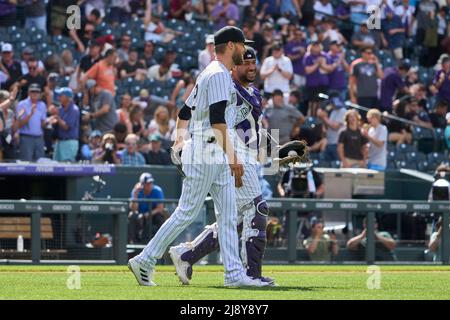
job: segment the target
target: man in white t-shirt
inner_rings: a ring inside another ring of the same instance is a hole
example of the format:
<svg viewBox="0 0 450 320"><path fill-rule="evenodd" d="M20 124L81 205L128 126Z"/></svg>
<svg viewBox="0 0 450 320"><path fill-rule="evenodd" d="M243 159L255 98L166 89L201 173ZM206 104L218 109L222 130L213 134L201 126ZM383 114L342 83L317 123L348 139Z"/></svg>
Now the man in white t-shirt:
<svg viewBox="0 0 450 320"><path fill-rule="evenodd" d="M370 109L367 114L367 119L370 124L370 130L366 128L362 130L362 134L368 139L370 144L369 149L368 165L368 169L383 171L386 169L387 159L387 144L388 132L387 127L381 124L381 112L377 109Z"/></svg>
<svg viewBox="0 0 450 320"><path fill-rule="evenodd" d="M283 51L283 47L281 43L277 42L272 46L272 55L266 58L262 64L260 72L261 78L264 82L264 95L267 97L272 94L274 90L278 89L282 91L284 94L288 94L290 89L289 87L289 83L293 75L293 66L291 61L288 57L284 55Z"/></svg>
<svg viewBox="0 0 450 320"><path fill-rule="evenodd" d="M214 40L214 35L208 35L206 38L206 48L199 53L198 60L198 68L200 72L204 70L210 63L212 61L215 59L215 54L214 49L215 51Z"/></svg>

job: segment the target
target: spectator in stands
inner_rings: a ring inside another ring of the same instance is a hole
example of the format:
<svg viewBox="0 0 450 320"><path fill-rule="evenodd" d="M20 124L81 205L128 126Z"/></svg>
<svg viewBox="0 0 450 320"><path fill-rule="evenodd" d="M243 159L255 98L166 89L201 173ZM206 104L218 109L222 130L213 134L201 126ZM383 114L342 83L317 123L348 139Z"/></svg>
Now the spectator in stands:
<svg viewBox="0 0 450 320"><path fill-rule="evenodd" d="M0 1L0 26L3 27L8 27L16 25L17 22L16 17L16 12L17 0L4 0Z"/></svg>
<svg viewBox="0 0 450 320"><path fill-rule="evenodd" d="M388 231L379 231L377 222L375 219L374 223L374 227L375 231L374 235L375 239L375 260L388 261L395 261L396 259L394 252L393 252L397 244ZM366 218L364 218L363 225L363 231L359 235L352 238L347 242L347 250L358 251L361 256L361 259L364 259L365 255L365 249L367 242Z"/></svg>
<svg viewBox="0 0 450 320"><path fill-rule="evenodd" d="M437 94L437 98L440 100L443 100L450 104L450 57L446 56L448 57L443 58L441 64L441 68L437 71L435 76L433 82L432 86L430 88L433 94Z"/></svg>
<svg viewBox="0 0 450 320"><path fill-rule="evenodd" d="M245 37L249 40L254 41L251 45L256 51L258 61L263 61L264 47L266 46L266 42L264 38L259 31L259 27L260 25L259 21L254 20L252 19L250 20L246 18L242 26L242 30L244 33Z"/></svg>
<svg viewBox="0 0 450 320"><path fill-rule="evenodd" d="M392 104L395 97L409 92L404 79L410 69L410 65L408 61L405 60L400 63L398 67L394 67L386 68L383 73L383 78L381 82L380 99L380 107L381 111L388 111L390 114L392 111Z"/></svg>
<svg viewBox="0 0 450 320"><path fill-rule="evenodd" d="M38 84L30 84L28 91L28 98L19 102L16 107L16 121L20 137L19 152L19 159L25 161L36 161L40 158L44 157L44 147L43 128L47 123L46 110L46 106L44 102L40 100L41 89Z"/></svg>
<svg viewBox="0 0 450 320"><path fill-rule="evenodd" d="M128 57L131 47L132 40L130 35L126 34L125 34L121 36L120 42L120 46L117 50L117 55L120 62L124 62L128 60Z"/></svg>
<svg viewBox="0 0 450 320"><path fill-rule="evenodd" d="M167 108L163 106L160 106L155 110L154 117L150 122L148 126L147 135L158 134L161 138L163 143L163 147L165 150L169 146L171 139L172 133L175 127L175 122L170 116L169 112Z"/></svg>
<svg viewBox="0 0 450 320"><path fill-rule="evenodd" d="M165 150L160 147L162 146L161 137L157 134L152 134L149 139L151 147L150 151L146 154L146 163L150 165L170 165L171 163L170 157L169 153Z"/></svg>
<svg viewBox="0 0 450 320"><path fill-rule="evenodd" d="M6 90L10 90L11 85L12 85L22 76L21 63L13 59L14 55L13 48L11 44L6 42L2 44L2 54L0 64L0 68L7 76L7 80L3 83L1 88Z"/></svg>
<svg viewBox="0 0 450 320"><path fill-rule="evenodd" d="M83 114L83 122L91 122L93 129L99 130L103 133L110 132L117 121L117 117L115 103L113 97L109 91L105 90L101 87L93 80L89 80L86 85L88 91L84 96L87 101L85 101L84 105L90 105L90 111Z"/></svg>
<svg viewBox="0 0 450 320"><path fill-rule="evenodd" d="M273 93L272 98L273 103L273 107L265 109L264 120L265 126L269 131L273 129L279 129L279 143L283 144L290 141L292 136L298 135L300 126L304 123L305 119L302 113L298 110L291 106L285 104L284 101L283 92L277 88ZM281 127L280 124L284 124Z"/></svg>
<svg viewBox="0 0 450 320"><path fill-rule="evenodd" d="M332 258L338 255L339 248L335 233L324 233L324 224L323 220L316 217L312 217L310 225L311 223L312 232L311 236L304 240L303 244L307 251L311 261L319 261L330 262Z"/></svg>
<svg viewBox="0 0 450 320"><path fill-rule="evenodd" d="M342 50L342 44L336 41L332 41L329 46L328 59L329 60L325 68L329 73L328 74L329 81L328 88L328 95L338 95L342 102L346 100L347 86L347 77L350 71L350 67L345 58L345 54Z"/></svg>
<svg viewBox="0 0 450 320"><path fill-rule="evenodd" d="M319 109L317 113L318 118L322 120L325 126L327 143L325 150L321 155L322 160L329 161L335 161L339 160L337 149L339 134L341 130L344 126L345 115L347 111L344 104L339 97L335 96L331 100L330 104L332 108L329 114L325 111L323 109Z"/></svg>
<svg viewBox="0 0 450 320"><path fill-rule="evenodd" d="M305 75L304 71L303 58L306 52L307 46L307 39L305 29L304 27L297 26L294 33L294 37L286 43L284 49L287 57L291 60L293 67L293 82L295 86L299 87L304 86L305 82Z"/></svg>
<svg viewBox="0 0 450 320"><path fill-rule="evenodd" d="M7 160L12 160L16 158L15 127L15 118L13 108L13 104L16 98L18 90L18 86L16 84L11 92L4 90L0 90L0 160L6 159Z"/></svg>
<svg viewBox="0 0 450 320"><path fill-rule="evenodd" d="M72 53L69 49L68 49L61 51L61 66L60 75L67 77L69 77L69 81L68 86L72 88L77 88L78 85L75 73L76 69Z"/></svg>
<svg viewBox="0 0 450 320"><path fill-rule="evenodd" d="M373 49L367 48L362 51L362 57L352 62L351 67L351 74L349 84L349 92L351 101L367 108L371 108L378 107L378 100L377 96L378 88L378 80L383 78L383 71L378 59L374 54Z"/></svg>
<svg viewBox="0 0 450 320"><path fill-rule="evenodd" d="M444 101L440 100L442 101L438 101L435 107L435 108L429 115L430 120L434 128L438 128L445 129L447 125L447 123L446 116L448 112L448 104Z"/></svg>
<svg viewBox="0 0 450 320"><path fill-rule="evenodd" d="M412 134L409 125L407 125L402 122L385 119L386 125L387 125L389 134L388 137L389 142L394 143L398 146L402 144L412 144ZM406 101L398 102L393 104L393 114L404 119L406 115Z"/></svg>
<svg viewBox="0 0 450 320"><path fill-rule="evenodd" d="M59 87L58 88L57 84L59 77L60 76L56 73L50 73L47 78L46 85L44 89L44 99L46 103L48 111L53 111L59 103L58 95L56 91Z"/></svg>
<svg viewBox="0 0 450 320"><path fill-rule="evenodd" d="M394 57L398 60L403 59L403 49L404 43L406 39L406 29L399 16L395 15L393 10L387 6L385 12L386 18L382 20L381 24L383 33L381 33L384 45L386 47L392 50Z"/></svg>
<svg viewBox="0 0 450 320"><path fill-rule="evenodd" d="M223 0L217 3L213 9L211 13L211 18L214 23L214 27L216 31L227 25L227 20L239 21L239 8L233 3L229 0Z"/></svg>
<svg viewBox="0 0 450 320"><path fill-rule="evenodd" d="M147 75L148 78L160 81L167 81L172 78L172 73L171 68L170 70L172 64L169 60L168 58L164 58L161 62L161 63L150 67L148 70Z"/></svg>
<svg viewBox="0 0 450 320"><path fill-rule="evenodd" d="M181 32L166 28L159 14L151 13L151 11L147 9L145 14L144 23L146 32L144 37L145 41L151 41L157 43L169 43L178 35L182 34Z"/></svg>
<svg viewBox="0 0 450 320"><path fill-rule="evenodd" d="M397 5L395 8L395 15L399 16L405 29L406 34L408 37L411 33L414 20L415 6L408 0L402 0L402 3Z"/></svg>
<svg viewBox="0 0 450 320"><path fill-rule="evenodd" d="M365 23L360 26L360 28L359 32L355 32L352 37L351 41L352 45L358 49L363 50L367 48L375 49L376 50L380 48L381 44L381 39L379 36L378 38L376 33L369 29L366 23Z"/></svg>
<svg viewBox="0 0 450 320"><path fill-rule="evenodd" d="M128 218L129 222L128 232L129 236L129 243L147 243L162 225L166 219L166 215L164 211L164 203L155 201L150 202L146 201L133 201L130 205L130 213ZM161 187L155 184L153 176L149 173L142 173L137 184L136 184L131 192L131 198L136 200L143 199L157 199L164 200L164 193Z"/></svg>
<svg viewBox="0 0 450 320"><path fill-rule="evenodd" d="M154 56L154 43L151 41L146 41L144 45L144 49L140 58L140 62L144 65L144 67L148 69L152 66L157 64L157 62Z"/></svg>
<svg viewBox="0 0 450 320"><path fill-rule="evenodd" d="M41 30L45 33L47 33L46 25L47 20L46 9L46 0L34 0L30 2L25 2L22 4L24 7L25 24L25 28L28 29L34 27Z"/></svg>
<svg viewBox="0 0 450 320"><path fill-rule="evenodd" d="M89 42L93 41L98 35L95 30L97 26L101 25L102 19L101 15L98 9L94 9L87 15L86 19L81 19L81 29L73 29L69 31L69 34L75 43L79 52L85 52ZM65 21L63 27L65 29ZM66 9L64 7L64 12ZM53 23L53 17L52 20Z"/></svg>
<svg viewBox="0 0 450 320"><path fill-rule="evenodd" d="M146 78L147 71L142 63L138 59L138 52L136 48L131 48L128 55L128 60L123 62L120 67L119 72L121 79L132 77L136 80L141 81Z"/></svg>
<svg viewBox="0 0 450 320"><path fill-rule="evenodd" d="M306 99L308 106L308 114L314 115L318 105L318 93L327 93L329 83L328 72L327 57L326 53L322 51L322 45L317 41L310 43L303 59L303 63L305 68L306 82L305 91L307 95Z"/></svg>
<svg viewBox="0 0 450 320"><path fill-rule="evenodd" d="M427 67L434 65L439 55L436 50L438 40L436 15L440 9L438 3L433 0L422 0L416 4L415 18L417 22L416 27L416 45L420 46L421 50L419 60L420 65Z"/></svg>
<svg viewBox="0 0 450 320"><path fill-rule="evenodd" d="M264 60L260 72L261 78L264 82L264 93L268 98L276 89L281 90L283 94L289 94L289 83L293 75L293 66L291 61L288 57L284 55L283 51L283 47L280 42L276 42L272 47L272 55Z"/></svg>
<svg viewBox="0 0 450 320"><path fill-rule="evenodd" d="M100 131L99 130L95 130L90 133L88 142L87 144L83 144L81 148L81 160L92 160L95 149L96 150L101 147L102 135Z"/></svg>
<svg viewBox="0 0 450 320"><path fill-rule="evenodd" d="M368 139L362 135L359 124L361 119L361 117L356 110L347 110L345 117L346 128L340 132L338 140L338 153L342 168L350 168L354 167L359 168L366 168L366 161L368 154Z"/></svg>
<svg viewBox="0 0 450 320"><path fill-rule="evenodd" d="M206 44L206 48L199 53L198 58L198 68L200 72L204 70L209 64L209 63L215 59L214 35L208 35L205 42Z"/></svg>
<svg viewBox="0 0 450 320"><path fill-rule="evenodd" d="M130 2L133 0L112 0L110 3L110 8L109 19L112 26L115 27L120 23L126 23L130 20L131 16L131 11Z"/></svg>
<svg viewBox="0 0 450 320"><path fill-rule="evenodd" d="M20 99L22 100L26 99L26 98L28 94L28 88L30 84L34 83L39 85L42 91L45 88L46 84L46 78L39 73L38 68L38 61L34 58L30 58L28 61L28 73L22 76L18 79L20 87L21 87L21 92Z"/></svg>
<svg viewBox="0 0 450 320"><path fill-rule="evenodd" d="M27 47L26 46L22 52L22 60L20 61L21 65L22 74L24 75L28 73L29 73L28 66L28 61L33 58L34 51L31 47ZM45 67L43 62L41 60L37 60L38 62L38 72L40 73L45 71Z"/></svg>
<svg viewBox="0 0 450 320"><path fill-rule="evenodd" d="M82 57L76 71L77 82L79 82L81 77L95 64L100 60L100 54L101 48L100 44L96 41L90 41L89 44L88 53L83 56Z"/></svg>
<svg viewBox="0 0 450 320"><path fill-rule="evenodd" d="M137 150L138 148L137 143L139 139L137 135L133 134L128 134L125 140L126 148L120 152L121 160L122 158L122 163L123 165L134 166L144 166L145 164L145 159L143 155Z"/></svg>
<svg viewBox="0 0 450 320"><path fill-rule="evenodd" d="M420 102L415 98L410 98L407 102L405 118L409 120L413 121L422 126L431 129L433 129L433 127L429 116L422 106L420 106L418 102Z"/></svg>
<svg viewBox="0 0 450 320"><path fill-rule="evenodd" d="M367 114L367 119L370 125L366 126L362 129L362 134L369 142L368 167L370 169L381 171L383 171L386 169L387 161L387 149L388 131L386 126L381 123L381 112L377 109L370 109Z"/></svg>
<svg viewBox="0 0 450 320"><path fill-rule="evenodd" d="M133 105L133 101L131 95L128 93L124 93L120 98L120 106L118 110L117 111L117 115L118 121L126 125L127 127L128 132L132 133L132 128L130 118L130 111Z"/></svg>
<svg viewBox="0 0 450 320"><path fill-rule="evenodd" d="M323 44L324 51L328 51L330 48L330 43L335 42L342 45L346 45L349 43L348 42L341 32L339 30L334 20L330 19L325 19L327 20L323 20L319 26L319 31L320 29L322 39L321 40L322 46Z"/></svg>
<svg viewBox="0 0 450 320"><path fill-rule="evenodd" d="M74 104L73 99L74 95L72 89L68 87L64 87L58 90L58 95L61 106L58 109L58 113L51 117L52 124L56 125L56 139L57 139L54 151L53 159L57 161L66 162L75 162L79 147L79 143L78 139L80 127L80 112L77 106Z"/></svg>
<svg viewBox="0 0 450 320"><path fill-rule="evenodd" d="M103 164L103 163L116 164L116 165L121 164L121 160L120 156L118 152L118 146L117 141L114 135L110 133L106 133L108 134L103 135L102 142L100 148L94 151L93 158L93 162Z"/></svg>
<svg viewBox="0 0 450 320"><path fill-rule="evenodd" d="M92 66L87 72L81 79L81 85L84 85L88 79L96 80L96 87L108 91L114 98L115 94L115 82L116 72L115 65L117 57L116 51L113 49L109 49L105 54L104 58Z"/></svg>
<svg viewBox="0 0 450 320"><path fill-rule="evenodd" d="M177 117L179 109L181 108L193 89L195 85L195 74L189 73L185 73L182 79L178 81L174 89L170 98L170 106L168 106L169 111L171 111L172 117L174 120Z"/></svg>
<svg viewBox="0 0 450 320"><path fill-rule="evenodd" d="M189 0L169 0L169 18L173 18L181 20L187 20L186 17L189 17L192 13L192 2Z"/></svg>
<svg viewBox="0 0 450 320"><path fill-rule="evenodd" d="M329 0L318 0L320 1L315 1L314 8L315 12L315 21L317 25L321 20L326 19L333 16L334 12L333 6L332 5Z"/></svg>
<svg viewBox="0 0 450 320"><path fill-rule="evenodd" d="M129 133L127 129L126 125L120 122L117 122L114 126L112 132L116 140L117 144L117 150L120 151L126 148L125 140L127 136Z"/></svg>
<svg viewBox="0 0 450 320"><path fill-rule="evenodd" d="M135 134L140 137L145 135L146 131L145 128L145 124L143 116L143 112L140 106L136 105L131 108L130 113L130 118L131 128L132 130L130 132Z"/></svg>

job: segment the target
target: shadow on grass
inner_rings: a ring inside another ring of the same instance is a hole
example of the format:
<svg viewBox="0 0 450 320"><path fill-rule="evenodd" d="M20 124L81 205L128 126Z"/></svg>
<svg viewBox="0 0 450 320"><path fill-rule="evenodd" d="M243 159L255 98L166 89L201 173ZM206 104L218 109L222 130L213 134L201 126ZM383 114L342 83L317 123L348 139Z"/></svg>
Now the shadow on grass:
<svg viewBox="0 0 450 320"><path fill-rule="evenodd" d="M213 286L207 286L207 288L218 289L236 290L243 291L241 290L256 291L266 291L268 292L281 291L285 292L290 291L301 291L306 292L317 291L321 291L321 289L330 289L329 287L313 286L281 286L269 287L271 286L265 287L235 287Z"/></svg>

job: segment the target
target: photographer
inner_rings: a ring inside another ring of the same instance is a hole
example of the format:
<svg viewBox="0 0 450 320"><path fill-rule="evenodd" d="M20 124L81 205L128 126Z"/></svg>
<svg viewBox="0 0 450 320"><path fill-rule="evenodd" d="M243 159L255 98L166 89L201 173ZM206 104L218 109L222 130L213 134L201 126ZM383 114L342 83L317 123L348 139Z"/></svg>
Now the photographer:
<svg viewBox="0 0 450 320"><path fill-rule="evenodd" d="M396 247L396 243L389 232L383 231L378 231L378 224L376 220L374 221L375 249L375 260L388 261L397 261L396 257L393 251ZM367 218L364 218L363 223L363 229L361 234L350 239L347 243L347 249L353 251L358 251L362 261L365 254L365 250L367 242L367 233L366 224Z"/></svg>
<svg viewBox="0 0 450 320"><path fill-rule="evenodd" d="M129 228L129 243L148 242L159 229L167 218L167 213L162 202L131 202L130 209L128 230ZM142 173L137 184L136 184L131 193L131 199L164 199L164 193L161 187L155 185L153 176L149 173Z"/></svg>
<svg viewBox="0 0 450 320"><path fill-rule="evenodd" d="M337 257L339 249L337 241L334 232L324 233L324 221L314 216L311 220L312 235L305 240L304 240L303 244L307 251L311 261L331 261L333 257Z"/></svg>
<svg viewBox="0 0 450 320"><path fill-rule="evenodd" d="M109 133L104 135L102 139L101 148L94 151L93 162L98 163L121 164L121 160L118 154L118 150L117 143L116 139L114 135Z"/></svg>

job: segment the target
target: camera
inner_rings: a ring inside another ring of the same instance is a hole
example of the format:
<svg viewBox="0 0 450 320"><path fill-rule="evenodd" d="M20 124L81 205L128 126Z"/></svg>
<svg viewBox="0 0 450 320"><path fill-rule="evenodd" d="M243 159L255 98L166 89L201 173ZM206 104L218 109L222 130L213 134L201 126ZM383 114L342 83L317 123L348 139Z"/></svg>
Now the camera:
<svg viewBox="0 0 450 320"><path fill-rule="evenodd" d="M289 183L285 184L286 195L295 198L311 198L314 196L310 194L308 186L308 178L307 176L311 166L306 166L302 164L293 166L290 170L290 174Z"/></svg>
<svg viewBox="0 0 450 320"><path fill-rule="evenodd" d="M106 143L105 146L105 150L108 151L113 151L114 149L114 144L112 143Z"/></svg>
<svg viewBox="0 0 450 320"><path fill-rule="evenodd" d="M324 233L338 235L346 235L348 232L348 226L344 225L340 225L336 226L330 227L325 227L324 229Z"/></svg>

